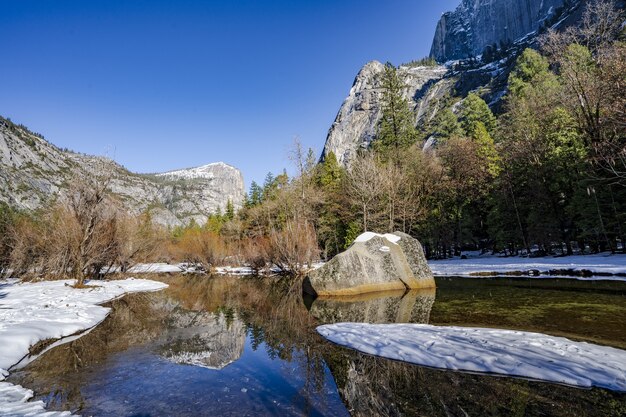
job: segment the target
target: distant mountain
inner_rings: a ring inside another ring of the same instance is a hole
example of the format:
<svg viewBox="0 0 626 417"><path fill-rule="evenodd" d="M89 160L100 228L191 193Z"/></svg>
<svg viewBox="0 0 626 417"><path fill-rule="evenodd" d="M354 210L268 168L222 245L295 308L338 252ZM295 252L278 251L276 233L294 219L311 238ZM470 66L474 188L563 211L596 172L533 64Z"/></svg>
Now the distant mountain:
<svg viewBox="0 0 626 417"><path fill-rule="evenodd" d="M60 149L48 142L40 135L30 132L27 128L0 117L0 200L14 207L29 210L36 209L68 190L72 178L78 175L93 175L104 167L111 176L111 190L131 213L139 213L149 210L154 220L164 225L173 226L186 224L192 220L203 224L209 215L220 210L224 212L229 199L236 209L242 206L245 191L243 177L238 169L221 162L198 167L159 174L135 174L113 161L105 158L80 154Z"/></svg>

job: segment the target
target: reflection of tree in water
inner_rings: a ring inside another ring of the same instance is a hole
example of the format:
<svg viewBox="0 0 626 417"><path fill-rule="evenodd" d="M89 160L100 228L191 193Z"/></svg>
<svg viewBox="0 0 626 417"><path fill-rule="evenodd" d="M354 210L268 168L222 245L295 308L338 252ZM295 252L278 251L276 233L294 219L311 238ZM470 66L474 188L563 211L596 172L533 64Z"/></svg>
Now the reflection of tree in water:
<svg viewBox="0 0 626 417"><path fill-rule="evenodd" d="M217 278L178 276L163 279L171 286L162 293L129 296L111 303L113 315L89 334L75 341L51 350L28 367L28 372L15 372L10 380L42 392L48 392L55 408L78 409L82 402L80 387L86 382L75 379L93 378L98 373L77 373L73 370L102 363L109 355L159 338L161 334L179 325L172 322L178 311L185 312L179 316L190 322L194 316L203 317L199 324L218 323L228 331L236 330L239 322L247 330L252 348L265 349L269 356L291 362L289 378L302 387L293 403L305 415L312 409L323 410L326 396L319 394L325 389L329 389L326 370L330 369L346 407L356 416L387 415L449 416L548 415L562 416L591 415L615 416L626 415L626 396L602 390L581 390L550 384L429 369L369 356L331 344L316 333L315 327L323 322L341 320L385 322L396 321L427 322L434 299L434 293L390 294L346 300L315 300L310 313L303 301L299 283L283 279Z"/></svg>
<svg viewBox="0 0 626 417"><path fill-rule="evenodd" d="M625 395L603 390L581 390L553 384L424 368L347 351L344 356L328 357L328 362L346 406L354 416L369 416L373 415L390 416L459 416L622 416L626 413Z"/></svg>
<svg viewBox="0 0 626 417"><path fill-rule="evenodd" d="M130 347L156 339L162 332L167 309L163 309L162 301L157 294L133 294L106 304L112 311L108 318L89 333L78 339L50 350L29 365L22 371L15 372L9 377L10 382L26 386L37 392L49 393L45 399L51 409L64 409L80 410L84 404L80 389L91 375L74 371L103 363L109 355L126 350Z"/></svg>

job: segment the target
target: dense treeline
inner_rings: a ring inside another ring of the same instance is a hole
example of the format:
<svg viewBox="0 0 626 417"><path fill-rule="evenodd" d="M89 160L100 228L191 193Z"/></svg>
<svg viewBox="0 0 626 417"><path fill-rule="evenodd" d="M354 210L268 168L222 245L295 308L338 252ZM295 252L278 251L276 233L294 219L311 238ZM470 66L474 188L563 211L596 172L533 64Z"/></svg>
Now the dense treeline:
<svg viewBox="0 0 626 417"><path fill-rule="evenodd" d="M247 208L241 214L244 232L259 236L293 221L314 226L323 257L328 257L349 245L357 234L365 230L383 231L402 230L422 239L431 258L458 255L462 249L479 249L517 254L522 253L570 254L577 250L590 252L623 250L622 243L626 237L626 46L624 42L623 15L611 1L590 2L579 27L543 35L539 51L529 49L523 52L510 76L502 113L495 116L477 91L464 98L448 97L433 119L414 129L414 117L402 95L403 86L393 66L388 64L382 76L383 96L383 116L371 150L362 152L347 171L339 167L335 156L329 153L318 167L298 157L299 176L289 181L284 174L276 178L268 177L263 187L253 184Z"/></svg>
<svg viewBox="0 0 626 417"><path fill-rule="evenodd" d="M100 275L103 271L126 270L137 262L188 262L205 271L220 265L248 265L258 270L272 265L284 271L299 272L320 258L326 259L348 247L362 231L403 231L421 239L430 258L457 256L463 250L482 250L515 254L568 254L580 252L622 251L626 232L626 55L624 16L611 1L600 0L590 3L579 27L543 35L540 50L525 50L510 75L502 113L495 116L477 91L463 98L448 96L433 117L416 128L414 116L402 93L405 87L391 63L382 72L383 110L376 140L344 169L331 152L320 162L296 140L289 156L297 171L295 176L269 174L262 185L253 182L244 207L236 213L231 203L223 213L212 214L206 223L168 229L154 225L148 211L140 216L128 216L108 193L106 175L93 180L77 179L68 194L37 213L20 213L0 204L0 268L15 275L74 276L81 283L85 277Z"/></svg>

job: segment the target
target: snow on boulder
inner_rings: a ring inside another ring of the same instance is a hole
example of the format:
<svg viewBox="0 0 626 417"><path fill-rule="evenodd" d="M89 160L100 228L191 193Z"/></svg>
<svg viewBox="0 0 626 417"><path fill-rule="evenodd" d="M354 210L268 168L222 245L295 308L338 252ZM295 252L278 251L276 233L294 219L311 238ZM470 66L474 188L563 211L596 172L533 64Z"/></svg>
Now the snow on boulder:
<svg viewBox="0 0 626 417"><path fill-rule="evenodd" d="M319 268L310 272L304 282L304 291L316 296L339 296L352 295L380 291L431 288L435 287L434 279L426 261L421 244L415 239L406 234L398 232L384 235L367 232L358 237L350 248L336 256L330 261Z"/></svg>
<svg viewBox="0 0 626 417"><path fill-rule="evenodd" d="M401 240L401 237L397 235L388 233L384 234L379 234L372 232L365 232L357 237L355 240L355 243L363 243L368 241L375 237L379 237L384 238L395 244L400 240Z"/></svg>
<svg viewBox="0 0 626 417"><path fill-rule="evenodd" d="M435 326L422 324L386 324L339 323L317 327L317 331L331 342L369 354L428 367L482 373L488 373L546 381L582 387L597 387L626 392L626 351L618 349L536 333L497 329Z"/></svg>

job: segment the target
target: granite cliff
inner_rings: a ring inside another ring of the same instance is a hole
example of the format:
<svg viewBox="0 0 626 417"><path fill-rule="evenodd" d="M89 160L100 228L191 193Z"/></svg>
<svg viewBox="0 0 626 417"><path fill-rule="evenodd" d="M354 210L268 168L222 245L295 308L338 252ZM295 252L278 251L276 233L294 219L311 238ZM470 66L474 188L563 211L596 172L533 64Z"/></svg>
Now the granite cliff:
<svg viewBox="0 0 626 417"><path fill-rule="evenodd" d="M329 131L323 153L322 159L332 151L343 166L348 166L360 148L368 148L376 135L378 123L382 115L382 90L380 77L384 69L384 65L377 61L371 61L364 66L358 74L348 95L340 109L336 118ZM450 80L443 79L449 70L443 66L401 66L397 72L406 85L404 95L410 102L416 116L416 123L421 120L433 116L428 111L430 104L443 96L450 89Z"/></svg>
<svg viewBox="0 0 626 417"><path fill-rule="evenodd" d="M536 48L538 36L548 29L560 30L578 22L587 0L463 0L457 9L442 16L435 33L431 56L446 65L421 65L413 64L401 65L398 69L398 75L406 86L404 94L415 115L415 125L420 126L432 120L440 109L465 98L470 92L476 92L497 112L508 87L508 76L521 52L528 47ZM381 75L385 66L377 61L371 61L360 70L329 131L321 157L322 162L331 151L342 166L349 167L360 149L369 148L376 135L382 112L382 100ZM496 53L480 56L487 45Z"/></svg>
<svg viewBox="0 0 626 417"><path fill-rule="evenodd" d="M564 8L570 6L573 0L463 0L455 11L446 13L439 20L434 37L430 55L439 62L469 58L475 56L480 55L487 46L512 43L548 25L561 14Z"/></svg>

